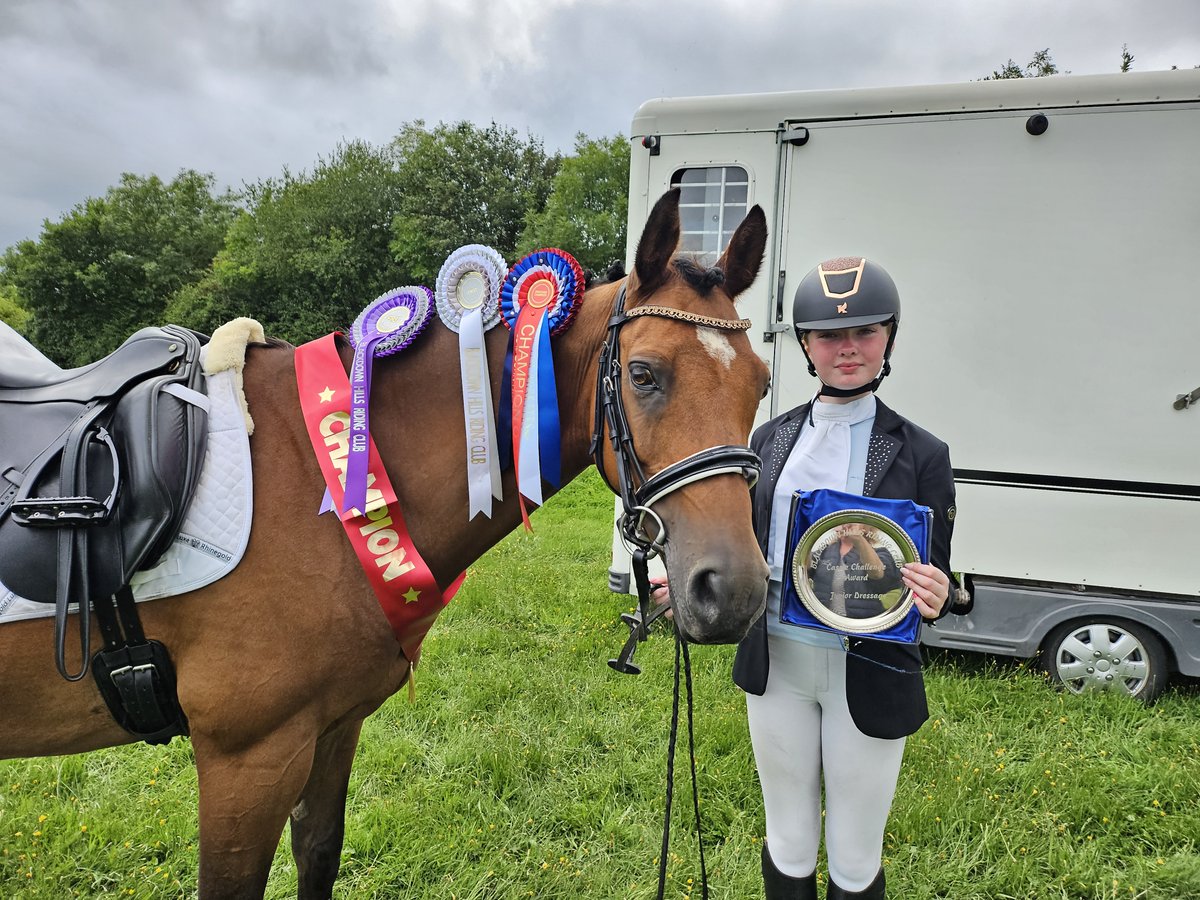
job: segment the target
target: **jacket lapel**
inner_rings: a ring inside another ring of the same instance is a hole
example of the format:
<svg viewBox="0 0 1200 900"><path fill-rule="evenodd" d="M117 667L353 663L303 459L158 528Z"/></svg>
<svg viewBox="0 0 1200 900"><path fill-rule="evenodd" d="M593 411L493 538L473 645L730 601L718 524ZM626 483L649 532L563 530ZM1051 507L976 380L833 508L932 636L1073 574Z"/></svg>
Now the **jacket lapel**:
<svg viewBox="0 0 1200 900"><path fill-rule="evenodd" d="M763 475L772 494L783 467L791 453L810 405L806 404L792 411L778 426L763 451Z"/></svg>
<svg viewBox="0 0 1200 900"><path fill-rule="evenodd" d="M769 531L770 512L776 486L782 470L798 438L799 432L809 409L807 403L789 412L776 427L763 446L761 454L763 465L759 481L755 486L754 517L756 530L762 542Z"/></svg>
<svg viewBox="0 0 1200 900"><path fill-rule="evenodd" d="M876 397L876 413L869 445L864 482L863 496L873 496L876 490L903 446L903 442L898 436L902 423L900 417Z"/></svg>

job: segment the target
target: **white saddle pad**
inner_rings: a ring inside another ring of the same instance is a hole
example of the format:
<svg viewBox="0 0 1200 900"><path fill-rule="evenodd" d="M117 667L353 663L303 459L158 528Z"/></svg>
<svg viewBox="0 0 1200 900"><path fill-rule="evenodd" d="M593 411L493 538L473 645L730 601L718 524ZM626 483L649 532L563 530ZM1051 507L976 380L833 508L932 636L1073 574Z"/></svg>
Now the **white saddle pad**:
<svg viewBox="0 0 1200 900"><path fill-rule="evenodd" d="M248 542L252 516L252 476L249 440L244 417L238 403L237 373L230 369L206 377L207 393L211 406L208 417L209 430L205 458L195 494L176 541L152 568L135 573L130 586L138 602L182 594L206 586L228 574L239 564ZM0 623L53 615L53 604L32 602L14 593L0 581Z"/></svg>

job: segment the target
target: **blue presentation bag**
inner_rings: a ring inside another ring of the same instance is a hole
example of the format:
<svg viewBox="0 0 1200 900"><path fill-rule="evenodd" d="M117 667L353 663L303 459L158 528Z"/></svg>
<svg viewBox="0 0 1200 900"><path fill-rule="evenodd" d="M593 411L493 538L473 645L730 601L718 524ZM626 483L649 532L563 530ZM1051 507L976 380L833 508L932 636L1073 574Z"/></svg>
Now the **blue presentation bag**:
<svg viewBox="0 0 1200 900"><path fill-rule="evenodd" d="M885 517L895 523L909 536L916 548L920 562L929 561L929 536L932 525L932 512L930 508L909 500L894 500L859 495L828 489L797 491L793 496L786 550L780 622L843 635L849 634L818 620L799 597L793 576L793 557L803 537L813 524L826 516L850 510L863 510ZM917 642L921 615L914 604L898 623L884 630L860 636L906 643Z"/></svg>

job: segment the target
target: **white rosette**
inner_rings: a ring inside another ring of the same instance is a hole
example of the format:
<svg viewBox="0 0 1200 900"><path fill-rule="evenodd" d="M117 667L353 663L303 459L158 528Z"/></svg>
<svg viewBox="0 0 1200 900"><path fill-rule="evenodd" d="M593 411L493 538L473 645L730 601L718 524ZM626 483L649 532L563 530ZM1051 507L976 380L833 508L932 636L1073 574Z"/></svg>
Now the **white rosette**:
<svg viewBox="0 0 1200 900"><path fill-rule="evenodd" d="M437 311L443 323L459 334L460 368L462 381L469 497L469 520L482 513L490 518L492 511L492 499L502 500L502 491L496 432L484 333L500 321L499 294L508 269L503 257L491 247L475 244L459 248L448 257L438 274L434 293Z"/></svg>

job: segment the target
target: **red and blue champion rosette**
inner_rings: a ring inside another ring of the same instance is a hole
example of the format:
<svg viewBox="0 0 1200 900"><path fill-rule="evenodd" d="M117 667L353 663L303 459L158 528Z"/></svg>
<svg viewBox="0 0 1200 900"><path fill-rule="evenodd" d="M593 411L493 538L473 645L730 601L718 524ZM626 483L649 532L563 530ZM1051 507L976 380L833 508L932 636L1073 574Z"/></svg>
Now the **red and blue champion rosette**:
<svg viewBox="0 0 1200 900"><path fill-rule="evenodd" d="M355 351L350 375L351 405L350 438L346 472L345 493L342 512L351 509L365 511L369 449L369 403L372 362L374 358L395 354L407 348L426 327L434 314L434 296L428 288L419 285L396 288L375 299L361 312L352 325L350 339Z"/></svg>
<svg viewBox="0 0 1200 900"><path fill-rule="evenodd" d="M570 254L555 248L543 248L530 253L511 267L500 293L500 312L507 327L512 330L532 290L538 296L536 302L545 308L553 335L558 335L568 327L576 312L584 291L585 276L581 266ZM541 281L547 282L553 293L549 294L535 287Z"/></svg>
<svg viewBox="0 0 1200 900"><path fill-rule="evenodd" d="M496 428L484 333L500 321L499 295L509 268L496 249L473 243L458 249L447 258L437 277L435 293L438 314L444 324L459 335L460 370L462 383L468 481L469 521L480 513L491 517L493 498L499 501L503 497Z"/></svg>
<svg viewBox="0 0 1200 900"><path fill-rule="evenodd" d="M499 433L502 458L511 455L517 479L522 516L526 527L530 527L524 501L525 497L540 506L543 501L541 482L543 478L556 487L561 484L561 443L557 394L550 339L568 328L576 312L584 290L584 273L574 257L556 248L542 248L531 253L512 266L500 291L500 310L504 323L511 331L502 386Z"/></svg>

